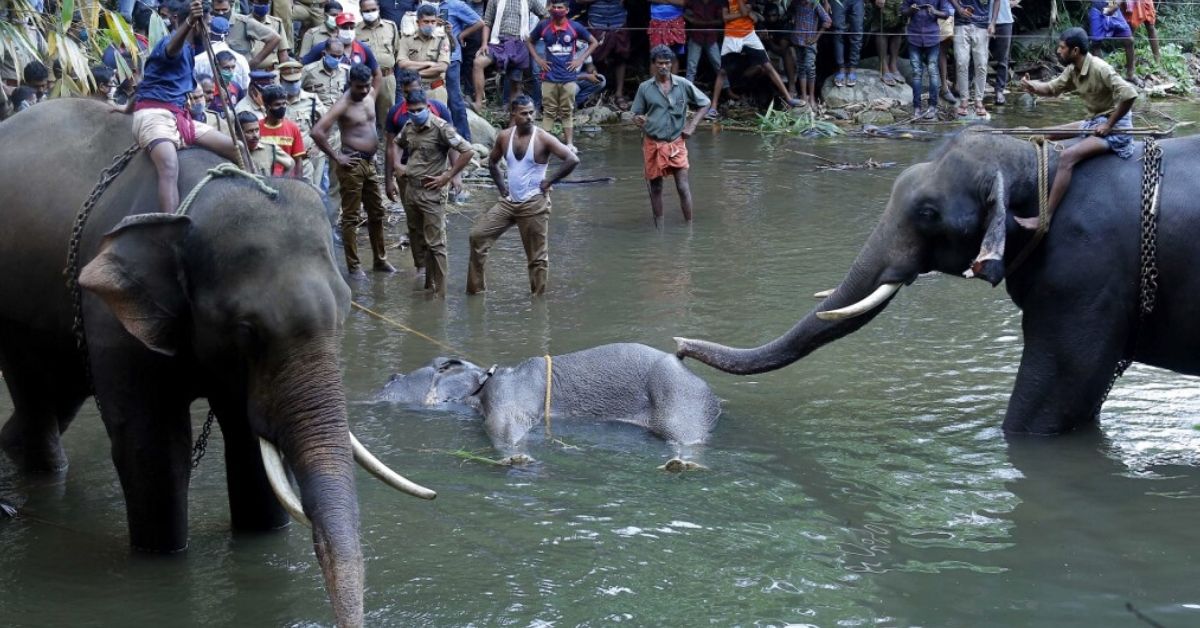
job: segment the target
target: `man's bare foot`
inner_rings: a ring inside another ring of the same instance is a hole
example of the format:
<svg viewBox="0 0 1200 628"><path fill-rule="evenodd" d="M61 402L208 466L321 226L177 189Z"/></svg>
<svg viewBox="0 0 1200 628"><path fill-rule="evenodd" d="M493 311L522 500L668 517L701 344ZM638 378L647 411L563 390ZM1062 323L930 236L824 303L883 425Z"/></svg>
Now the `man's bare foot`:
<svg viewBox="0 0 1200 628"><path fill-rule="evenodd" d="M1014 216L1014 219L1019 226L1027 230L1036 230L1040 223L1038 216L1030 217L1024 217Z"/></svg>

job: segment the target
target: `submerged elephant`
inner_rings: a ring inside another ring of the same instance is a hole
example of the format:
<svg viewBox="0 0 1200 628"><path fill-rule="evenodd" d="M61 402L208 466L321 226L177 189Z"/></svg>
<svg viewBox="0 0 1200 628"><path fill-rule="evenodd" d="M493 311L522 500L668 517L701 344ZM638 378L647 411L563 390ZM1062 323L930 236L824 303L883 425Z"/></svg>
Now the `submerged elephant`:
<svg viewBox="0 0 1200 628"><path fill-rule="evenodd" d="M1023 354L1003 426L1010 433L1058 434L1095 421L1118 362L1123 358L1200 376L1200 247L1200 136L1161 141L1163 170L1157 232L1157 303L1151 315L1139 321L1142 159L1123 160L1108 154L1081 164L1045 238L1021 266L1012 265L1034 233L1018 228L1012 216L1031 217L1039 213L1038 164L1032 143L967 130L953 139L927 162L913 165L898 176L885 212L840 285L782 337L756 348L736 349L705 341L677 337L679 357L691 357L732 374L758 373L785 367L828 343L856 331L881 312L900 287L931 271L962 275L969 270L994 284L1005 278L1009 295L1022 312ZM1052 150L1048 171L1054 173L1057 160Z"/></svg>
<svg viewBox="0 0 1200 628"><path fill-rule="evenodd" d="M530 358L513 367L484 369L464 360L440 357L407 375L393 374L379 398L421 407L465 406L480 414L495 448L514 462L527 458L518 449L528 432L544 421L548 368L550 375L550 422L565 420L611 420L640 426L671 442L681 458L689 446L704 443L721 413L720 401L704 381L687 369L677 357L641 344L619 342L558 356ZM678 458L667 464L670 470L692 466Z"/></svg>
<svg viewBox="0 0 1200 628"><path fill-rule="evenodd" d="M395 486L428 497L434 496L378 464L350 433L338 360L339 337L349 308L350 290L336 269L321 199L312 187L297 180L271 179L273 193L242 177L215 178L202 189L186 215L154 213L157 207L155 170L148 157L138 153L100 198L85 225L78 247L86 355L77 348L71 294L63 277L73 221L104 167L133 143L129 118L94 100L53 100L0 123L0 216L7 227L0 232L0 368L16 409L0 433L0 447L26 472L50 472L67 467L60 437L93 389L111 442L111 454L123 489L132 546L149 552L176 552L187 548L188 485L191 468L192 426L188 409L194 400L205 397L217 415L223 437L232 524L237 529L268 530L287 525L287 510L311 521L314 545L339 626L358 626L363 622L363 570L353 461L371 464ZM221 159L207 151L194 149L179 153L181 198ZM299 501L285 478L289 469L300 487Z"/></svg>

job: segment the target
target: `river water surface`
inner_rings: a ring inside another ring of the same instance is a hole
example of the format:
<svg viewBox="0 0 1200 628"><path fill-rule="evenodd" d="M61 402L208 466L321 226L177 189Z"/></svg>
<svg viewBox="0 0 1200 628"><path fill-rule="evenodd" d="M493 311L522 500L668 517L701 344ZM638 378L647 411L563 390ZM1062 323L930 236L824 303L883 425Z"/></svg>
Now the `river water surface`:
<svg viewBox="0 0 1200 628"><path fill-rule="evenodd" d="M1115 387L1096 432L1046 439L1005 439L1000 426L1022 346L1019 313L1002 290L948 276L921 277L866 328L779 372L739 378L689 363L725 401L723 415L701 459L711 470L675 476L655 470L671 453L667 444L630 427L555 427L570 448L535 438L528 449L539 463L519 470L493 467L450 455L459 448L493 455L479 423L466 417L404 410L370 400L392 372L412 370L444 350L355 311L346 326L344 357L352 427L373 452L406 475L439 491L434 503L404 497L359 474L369 626L785 626L1138 626L1129 606L1166 626L1200 626L1200 590L1196 583L1200 513L1200 390L1195 379L1136 365ZM555 192L551 236L551 287L545 300L530 301L518 233L507 233L489 260L491 294L468 300L464 292L469 219L492 200L492 191L477 187L472 204L450 219L450 295L444 303L423 298L411 273L354 284L355 299L488 365L620 341L638 341L670 352L675 334L746 346L774 338L813 306L812 292L836 286L876 221L899 169L924 158L932 143L884 140L771 140L738 133L700 134L690 142L697 221L685 227L668 184L666 229L653 230L640 168L640 137L627 131L583 137L580 177L615 176L612 185L562 186ZM306 528L265 535L230 535L219 434L192 482L189 553L167 558L130 555L121 494L95 407L87 405L64 439L72 465L65 481L30 485L0 465L0 495L22 504L26 518L0 521L0 624L11 626L329 626L332 617ZM817 161L793 151L818 153L837 161L896 161L891 170L817 172ZM1001 126L1074 115L1074 106L996 120ZM1173 116L1200 120L1200 109L1176 106ZM0 414L12 411L7 392L0 394Z"/></svg>

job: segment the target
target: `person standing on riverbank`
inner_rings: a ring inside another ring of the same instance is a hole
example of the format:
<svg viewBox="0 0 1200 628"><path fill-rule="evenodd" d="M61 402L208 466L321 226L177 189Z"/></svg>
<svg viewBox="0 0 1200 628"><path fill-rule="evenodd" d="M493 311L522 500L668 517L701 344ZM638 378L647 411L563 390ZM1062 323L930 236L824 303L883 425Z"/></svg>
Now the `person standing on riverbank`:
<svg viewBox="0 0 1200 628"><path fill-rule="evenodd" d="M503 233L515 224L518 228L527 259L531 293L536 296L544 295L548 276L548 255L547 238L551 205L549 193L552 185L570 174L580 162L578 156L549 132L533 124L534 104L528 96L518 96L512 103L509 128L500 132L489 156L489 172L500 194L498 202L477 218L470 231L470 257L467 282L467 294L476 294L486 290L485 265L490 248ZM548 180L545 175L551 154L564 163ZM507 167L506 175L501 174L498 166L501 159L505 159Z"/></svg>
<svg viewBox="0 0 1200 628"><path fill-rule="evenodd" d="M940 43L939 20L948 16L953 12L948 0L903 0L901 14L909 18L907 29L912 79L914 117L922 119L936 119L937 115L940 82L939 69ZM927 71L929 76L929 96L927 108L923 110L921 106L921 95L924 76Z"/></svg>
<svg viewBox="0 0 1200 628"><path fill-rule="evenodd" d="M639 86L631 111L635 114L634 121L643 131L643 155L645 163L645 176L649 183L649 193L655 226L660 228L663 215L662 194L663 178L670 173L674 176L685 220L690 223L693 218L691 193L688 179L689 167L686 139L694 133L700 121L708 111L710 99L685 78L672 74L675 55L668 46L658 46L651 50L651 58L656 75ZM698 108L691 118L687 117L689 103ZM718 79L717 94L721 88Z"/></svg>
<svg viewBox="0 0 1200 628"><path fill-rule="evenodd" d="M756 16L748 0L728 0L728 6L722 11L725 24L721 50L721 65L714 85L711 110L716 113L721 93L730 75L737 76L758 66L772 83L783 101L790 107L799 107L803 101L792 97L782 79L769 60L765 47L755 30ZM654 53L657 48L651 50L651 60L657 76L657 60ZM640 87L653 82L653 78Z"/></svg>

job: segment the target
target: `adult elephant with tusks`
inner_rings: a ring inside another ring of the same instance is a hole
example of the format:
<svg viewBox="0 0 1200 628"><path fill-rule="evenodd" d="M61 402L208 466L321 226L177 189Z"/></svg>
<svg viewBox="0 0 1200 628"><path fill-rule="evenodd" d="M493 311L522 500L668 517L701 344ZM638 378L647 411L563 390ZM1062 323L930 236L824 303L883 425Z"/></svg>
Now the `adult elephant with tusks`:
<svg viewBox="0 0 1200 628"><path fill-rule="evenodd" d="M787 366L826 344L858 330L883 310L901 287L930 271L984 278L994 285L1005 279L1010 298L1022 310L1023 354L1003 426L1008 433L1059 434L1095 421L1118 362L1126 359L1200 376L1200 254L1200 136L1162 141L1162 178L1158 203L1156 303L1151 313L1140 317L1142 146L1129 161L1110 154L1094 158L1076 167L1075 177L1044 238L1022 264L1013 265L1035 233L1018 227L1013 218L1039 215L1039 160L1033 143L969 129L949 141L929 161L908 167L897 179L883 215L840 284L818 306L779 338L756 348L736 349L706 341L677 338L679 357L691 357L736 375L759 373ZM1058 159L1051 149L1046 171L1054 173Z"/></svg>
<svg viewBox="0 0 1200 628"><path fill-rule="evenodd" d="M60 439L86 398L94 392L111 442L111 453L124 494L132 547L149 552L176 552L187 548L187 499L192 447L191 402L205 397L216 414L222 432L232 525L237 529L262 530L285 526L288 512L311 524L314 545L339 627L363 624L363 571L354 470L355 459L397 488L431 499L435 494L402 478L374 459L351 435L338 359L339 337L349 309L350 291L336 269L320 197L312 187L298 180L270 179L264 185L241 176L212 177L182 215L157 213L156 173L148 157L140 152L100 196L78 239L84 351L77 345L73 293L64 277L76 214L106 167L133 142L129 117L93 100L58 100L39 105L0 124L0 215L6 227L0 234L0 362L15 410L0 432L0 446L24 472L55 472L67 467ZM205 150L193 149L180 152L179 185L182 199L223 160ZM290 470L301 490L298 500L287 479Z"/></svg>

